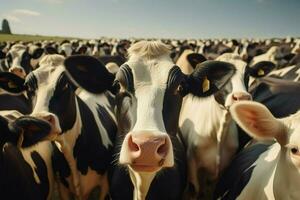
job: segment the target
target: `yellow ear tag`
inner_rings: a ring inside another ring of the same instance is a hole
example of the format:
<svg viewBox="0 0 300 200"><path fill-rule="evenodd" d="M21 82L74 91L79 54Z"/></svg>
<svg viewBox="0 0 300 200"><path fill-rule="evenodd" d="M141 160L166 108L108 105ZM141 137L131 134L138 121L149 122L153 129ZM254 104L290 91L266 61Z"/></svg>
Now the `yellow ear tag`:
<svg viewBox="0 0 300 200"><path fill-rule="evenodd" d="M10 81L9 83L8 81L8 87L11 89L17 88L17 86L14 82Z"/></svg>
<svg viewBox="0 0 300 200"><path fill-rule="evenodd" d="M210 88L210 82L207 78L207 75L204 79L203 83L202 84L202 89L203 93L207 92Z"/></svg>
<svg viewBox="0 0 300 200"><path fill-rule="evenodd" d="M258 71L258 75L261 76L263 76L265 73L263 69L259 69Z"/></svg>

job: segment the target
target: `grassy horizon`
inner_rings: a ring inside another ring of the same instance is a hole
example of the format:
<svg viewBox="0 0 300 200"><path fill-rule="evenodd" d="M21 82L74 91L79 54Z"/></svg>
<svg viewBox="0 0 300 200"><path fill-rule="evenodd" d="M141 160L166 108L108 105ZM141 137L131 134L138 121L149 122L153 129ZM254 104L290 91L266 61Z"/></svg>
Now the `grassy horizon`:
<svg viewBox="0 0 300 200"><path fill-rule="evenodd" d="M0 34L0 42L7 41L19 41L17 40L26 41L32 41L49 40L58 41L62 41L66 39L82 39L80 38L71 37L57 36L51 36L37 35L19 34Z"/></svg>

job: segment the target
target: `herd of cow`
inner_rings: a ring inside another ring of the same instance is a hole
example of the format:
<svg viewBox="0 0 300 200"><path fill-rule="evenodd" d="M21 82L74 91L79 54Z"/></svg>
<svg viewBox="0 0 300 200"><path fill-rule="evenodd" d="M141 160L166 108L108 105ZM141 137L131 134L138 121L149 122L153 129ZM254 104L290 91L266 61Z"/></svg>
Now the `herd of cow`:
<svg viewBox="0 0 300 200"><path fill-rule="evenodd" d="M284 39L242 40L169 40L149 41L106 39L85 41L77 40L58 42L49 41L33 42L10 42L0 43L0 195L0 199L27 199L32 200L51 199L58 193L60 199L88 199L95 188L101 188L97 199L128 200L222 199L227 200L300 199L300 110L300 66L300 39L288 38Z"/></svg>

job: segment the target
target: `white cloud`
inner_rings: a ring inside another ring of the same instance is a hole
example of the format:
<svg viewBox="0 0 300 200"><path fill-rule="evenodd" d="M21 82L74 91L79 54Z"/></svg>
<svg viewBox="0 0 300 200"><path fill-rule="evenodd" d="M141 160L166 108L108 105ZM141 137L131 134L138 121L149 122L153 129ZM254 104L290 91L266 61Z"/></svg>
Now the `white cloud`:
<svg viewBox="0 0 300 200"><path fill-rule="evenodd" d="M24 17L36 17L41 15L41 13L34 11L26 9L15 9L10 11L6 13L4 13L2 15L2 17L7 19L9 21L16 23L21 23L22 20L20 20Z"/></svg>
<svg viewBox="0 0 300 200"><path fill-rule="evenodd" d="M26 9L15 9L11 12L15 15L20 16L20 15L22 16L26 15L24 16L40 16L40 13L38 12Z"/></svg>
<svg viewBox="0 0 300 200"><path fill-rule="evenodd" d="M4 14L1 16L11 22L20 23L21 21L19 18L13 15L9 14Z"/></svg>

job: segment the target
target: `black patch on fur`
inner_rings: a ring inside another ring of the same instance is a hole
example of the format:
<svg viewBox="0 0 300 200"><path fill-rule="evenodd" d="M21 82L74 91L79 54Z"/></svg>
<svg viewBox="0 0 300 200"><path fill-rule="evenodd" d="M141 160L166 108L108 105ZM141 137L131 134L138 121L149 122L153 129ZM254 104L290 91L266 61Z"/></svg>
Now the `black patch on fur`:
<svg viewBox="0 0 300 200"><path fill-rule="evenodd" d="M22 55L20 64L21 66L24 70L26 74L29 74L33 69L30 63L31 57L31 56L26 50Z"/></svg>
<svg viewBox="0 0 300 200"><path fill-rule="evenodd" d="M120 69L116 75L116 80L118 80L125 88L125 89L131 93L134 93L134 80L132 71L130 67L126 64L125 64L121 66Z"/></svg>
<svg viewBox="0 0 300 200"><path fill-rule="evenodd" d="M2 51L0 49L0 59L2 59L6 58L6 54Z"/></svg>
<svg viewBox="0 0 300 200"><path fill-rule="evenodd" d="M167 83L167 87L165 91L163 103L163 109L162 111L164 123L166 130L168 134L176 135L178 131L178 124L179 116L181 108L182 100L182 95L179 89L180 86L185 80L185 75L183 74L178 66L174 66L169 72Z"/></svg>
<svg viewBox="0 0 300 200"><path fill-rule="evenodd" d="M37 59L41 57L44 52L44 49L40 48L36 48L38 49L35 49L31 56L32 58L33 59Z"/></svg>
<svg viewBox="0 0 300 200"><path fill-rule="evenodd" d="M300 107L300 83L291 81L268 77L263 78L255 80L257 81L249 87L249 91L252 96L254 101L260 102L266 106L276 118L286 117L297 112Z"/></svg>
<svg viewBox="0 0 300 200"><path fill-rule="evenodd" d="M47 199L47 197L49 193L49 181L48 177L47 168L46 164L42 157L40 156L38 152L34 151L31 154L32 159L36 166L35 171L40 180L40 184L38 184L38 187L41 194L41 199Z"/></svg>
<svg viewBox="0 0 300 200"><path fill-rule="evenodd" d="M46 46L44 49L44 50L47 55L58 54L58 52L56 48L50 46Z"/></svg>
<svg viewBox="0 0 300 200"><path fill-rule="evenodd" d="M104 174L112 160L112 147L107 149L103 144L98 127L92 112L83 101L79 98L77 98L81 115L82 125L81 132L77 139L73 150L73 154L77 162L77 168L82 174L86 175L89 167L96 171L100 174ZM107 134L116 134L111 132L116 130L107 130ZM116 128L113 126L109 128ZM113 122L109 123L112 124Z"/></svg>
<svg viewBox="0 0 300 200"><path fill-rule="evenodd" d="M41 181L41 184L36 183L33 173L32 169L28 163L24 159L19 149L17 149L14 145L7 143L4 147L2 152L3 156L3 176L1 176L1 186L0 190L1 194L1 197L5 197L12 200L23 199L38 200L47 198L49 190L49 181L47 177L47 168L44 161L42 159L37 153L33 153L32 156L33 160L37 167L36 171Z"/></svg>
<svg viewBox="0 0 300 200"><path fill-rule="evenodd" d="M61 153L53 141L52 143L53 149L53 153L51 159L52 159L52 163L53 171L58 174L58 177L62 184L67 188L69 188L69 183L68 183L66 178L71 176L71 171L69 165L62 152Z"/></svg>
<svg viewBox="0 0 300 200"><path fill-rule="evenodd" d="M59 120L60 126L62 130L62 132L65 132L73 127L74 124L76 119L76 109L75 94L72 87L71 86L67 77L63 72L58 79L56 87L54 93L49 102L49 111L57 116Z"/></svg>
<svg viewBox="0 0 300 200"><path fill-rule="evenodd" d="M240 194L249 181L255 166L252 166L254 163L262 153L268 150L269 145L262 144L258 144L245 149L239 153L234 159L229 166L224 172L217 184L214 194L214 199L218 199L220 198L226 200L235 200Z"/></svg>

